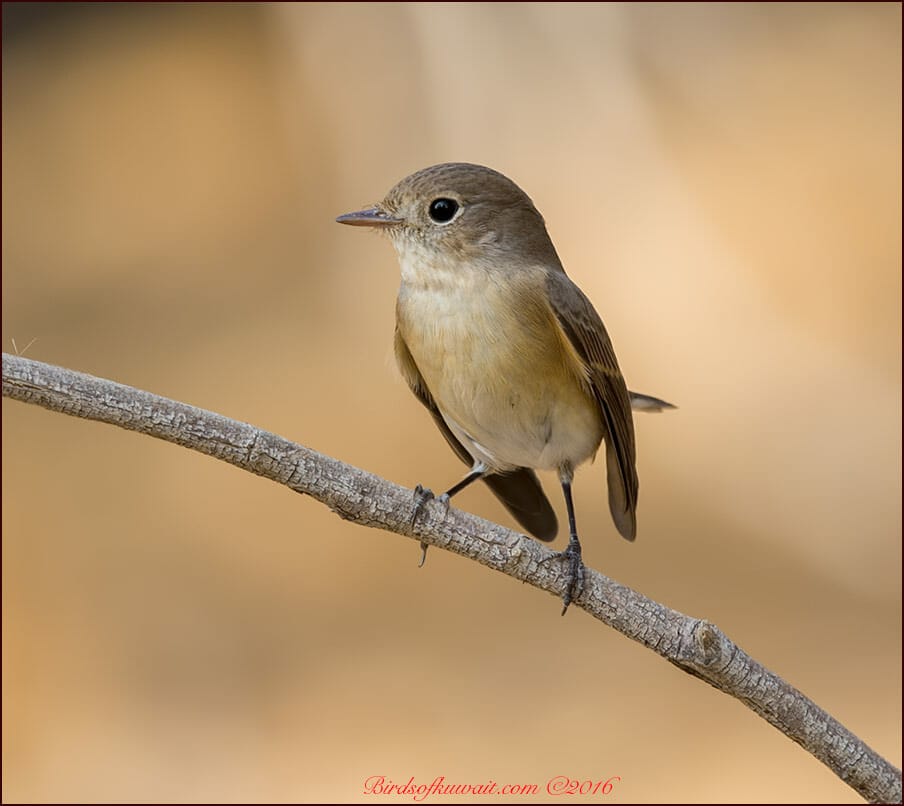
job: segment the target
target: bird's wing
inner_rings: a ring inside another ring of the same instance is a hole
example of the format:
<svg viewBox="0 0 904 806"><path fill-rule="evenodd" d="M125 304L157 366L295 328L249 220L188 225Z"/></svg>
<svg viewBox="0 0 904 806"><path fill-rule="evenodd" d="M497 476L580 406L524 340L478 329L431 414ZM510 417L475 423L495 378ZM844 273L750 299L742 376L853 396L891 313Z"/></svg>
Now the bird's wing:
<svg viewBox="0 0 904 806"><path fill-rule="evenodd" d="M550 541L555 538L558 528L557 519L534 471L528 468L520 468L504 474L487 474L483 479L501 502L522 527L541 540ZM395 355L400 372L417 399L428 409L441 433L457 456L469 466L473 466L475 460L450 430L426 385L403 338L397 329L395 335Z"/></svg>
<svg viewBox="0 0 904 806"><path fill-rule="evenodd" d="M573 356L579 363L597 401L605 428L607 471L610 511L620 534L628 540L634 540L636 533L636 508L638 492L638 482L635 466L635 443L631 399L617 362L611 341L599 316L588 299L563 272L549 272L547 276L547 289L552 310L565 338L564 346L573 351Z"/></svg>

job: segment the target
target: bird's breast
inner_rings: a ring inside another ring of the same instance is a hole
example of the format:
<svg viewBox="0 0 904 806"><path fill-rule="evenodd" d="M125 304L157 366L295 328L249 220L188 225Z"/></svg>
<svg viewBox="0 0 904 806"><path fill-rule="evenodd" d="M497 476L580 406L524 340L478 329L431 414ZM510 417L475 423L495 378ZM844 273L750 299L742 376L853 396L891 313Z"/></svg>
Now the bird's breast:
<svg viewBox="0 0 904 806"><path fill-rule="evenodd" d="M603 435L599 411L585 378L583 367L575 365L573 355L563 347L562 336L545 296L545 275L540 271L513 278L493 279L475 272L427 283L405 283L401 285L397 306L398 328L420 373L451 430L473 455L496 471L522 467L554 469L565 463L575 466L593 456Z"/></svg>

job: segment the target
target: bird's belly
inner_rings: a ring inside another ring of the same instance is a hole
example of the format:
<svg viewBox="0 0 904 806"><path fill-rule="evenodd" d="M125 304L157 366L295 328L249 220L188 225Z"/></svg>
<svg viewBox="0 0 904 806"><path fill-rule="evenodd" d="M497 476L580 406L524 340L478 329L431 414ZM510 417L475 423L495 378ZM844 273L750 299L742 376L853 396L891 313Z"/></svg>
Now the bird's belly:
<svg viewBox="0 0 904 806"><path fill-rule="evenodd" d="M502 471L522 467L554 470L565 465L576 466L595 455L603 434L598 406L572 357L566 353L546 310L531 310L529 306L513 306L510 299L504 305L491 294L471 295L465 300L423 293L399 305L399 329L420 372L450 429L465 447L491 470Z"/></svg>

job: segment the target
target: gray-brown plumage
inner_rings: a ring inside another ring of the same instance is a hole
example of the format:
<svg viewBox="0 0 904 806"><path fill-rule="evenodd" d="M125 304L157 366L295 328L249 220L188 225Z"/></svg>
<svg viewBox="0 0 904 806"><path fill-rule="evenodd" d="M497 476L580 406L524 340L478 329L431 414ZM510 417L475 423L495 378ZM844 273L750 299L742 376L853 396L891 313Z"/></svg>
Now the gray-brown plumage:
<svg viewBox="0 0 904 806"><path fill-rule="evenodd" d="M448 491L449 497L476 479L483 479L522 526L540 539L551 540L557 531L556 517L536 477L535 469L556 470L563 487L569 516L571 579L564 596L567 608L579 583L581 564L571 493L571 481L575 467L593 458L601 442L605 440L610 512L621 536L632 541L636 534L637 481L632 407L652 411L671 406L654 398L628 392L605 327L589 300L565 274L542 218L527 195L504 175L479 165L451 163L426 168L400 181L377 206L337 218L342 223L384 228L398 253L402 277L396 308L395 354L401 373L418 399L427 407L451 448L472 470L465 479Z"/></svg>

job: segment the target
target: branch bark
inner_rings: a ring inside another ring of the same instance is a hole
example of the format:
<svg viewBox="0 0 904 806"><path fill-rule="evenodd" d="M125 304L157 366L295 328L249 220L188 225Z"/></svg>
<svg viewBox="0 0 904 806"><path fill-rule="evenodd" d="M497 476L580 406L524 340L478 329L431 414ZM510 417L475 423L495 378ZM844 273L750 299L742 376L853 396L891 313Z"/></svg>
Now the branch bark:
<svg viewBox="0 0 904 806"><path fill-rule="evenodd" d="M563 563L547 562L555 553L537 542L499 525L452 508L446 515L439 504L428 504L415 525L411 524L412 491L253 426L114 382L4 353L2 360L2 395L70 415L108 423L199 451L309 495L323 503L346 520L391 531L459 554L559 597L565 584ZM902 803L901 772L795 688L748 656L712 623L679 613L587 568L582 592L572 606L581 608L629 638L649 648L683 670L739 700L817 758L868 801Z"/></svg>

